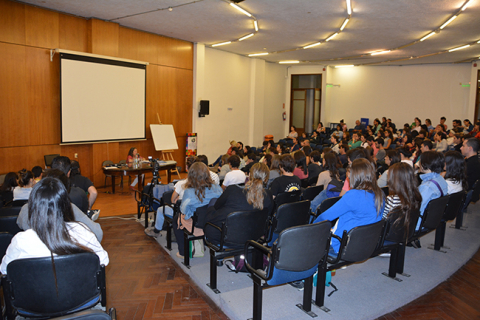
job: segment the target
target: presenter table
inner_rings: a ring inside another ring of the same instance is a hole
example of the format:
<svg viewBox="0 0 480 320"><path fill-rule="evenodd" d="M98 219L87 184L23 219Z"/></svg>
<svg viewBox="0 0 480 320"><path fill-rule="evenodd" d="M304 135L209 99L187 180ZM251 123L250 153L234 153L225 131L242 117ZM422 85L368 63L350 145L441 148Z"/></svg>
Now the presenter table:
<svg viewBox="0 0 480 320"><path fill-rule="evenodd" d="M132 164L126 166L118 167L103 167L103 171L105 175L110 175L112 178L112 193L115 193L115 177L130 176L134 176L138 178L139 190L143 190L144 184L143 174L145 173L152 172L153 169L150 163L142 163L136 167ZM171 183L171 170L176 168L176 161L165 161L159 164L159 170L167 170L167 183Z"/></svg>

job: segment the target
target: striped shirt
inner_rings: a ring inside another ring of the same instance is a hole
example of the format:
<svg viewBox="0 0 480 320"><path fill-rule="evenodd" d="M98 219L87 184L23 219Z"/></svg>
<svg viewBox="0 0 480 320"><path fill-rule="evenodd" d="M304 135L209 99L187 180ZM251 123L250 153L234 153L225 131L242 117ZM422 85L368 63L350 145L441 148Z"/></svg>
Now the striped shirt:
<svg viewBox="0 0 480 320"><path fill-rule="evenodd" d="M387 219L388 214L396 207L401 205L401 203L400 198L396 195L392 196L388 195L385 202L385 207L384 209L382 218L385 219Z"/></svg>

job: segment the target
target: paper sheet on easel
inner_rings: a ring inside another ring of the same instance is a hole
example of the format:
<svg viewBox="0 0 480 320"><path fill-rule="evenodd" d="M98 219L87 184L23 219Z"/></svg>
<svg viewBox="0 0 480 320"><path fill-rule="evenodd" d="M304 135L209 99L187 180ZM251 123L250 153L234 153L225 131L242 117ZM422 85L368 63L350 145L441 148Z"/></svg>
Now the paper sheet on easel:
<svg viewBox="0 0 480 320"><path fill-rule="evenodd" d="M174 130L173 125L150 124L150 127L154 144L156 151L169 150L174 150L178 149L178 146Z"/></svg>

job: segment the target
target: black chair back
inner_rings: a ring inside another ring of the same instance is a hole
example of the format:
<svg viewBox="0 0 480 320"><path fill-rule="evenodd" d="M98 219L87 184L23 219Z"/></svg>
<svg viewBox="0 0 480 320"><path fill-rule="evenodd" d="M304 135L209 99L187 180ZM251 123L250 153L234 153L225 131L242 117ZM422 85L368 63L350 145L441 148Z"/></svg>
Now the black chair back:
<svg viewBox="0 0 480 320"><path fill-rule="evenodd" d="M300 225L308 224L310 215L310 201L305 200L292 203L287 203L282 205L278 208L276 213L274 217L273 228L273 233L278 234L287 228L288 228Z"/></svg>
<svg viewBox="0 0 480 320"><path fill-rule="evenodd" d="M388 241L398 243L404 243L413 236L415 232L415 228L417 224L420 213L418 209L410 213L410 218L408 231L408 235L405 235L405 226L401 223L394 225L394 221L389 221L387 222L389 226L387 232L385 236L385 240Z"/></svg>
<svg viewBox="0 0 480 320"><path fill-rule="evenodd" d="M389 195L389 187L382 187L381 189L386 197L387 196Z"/></svg>
<svg viewBox="0 0 480 320"><path fill-rule="evenodd" d="M449 200L449 196L447 195L430 201L425 209L422 221L420 228L420 232L424 231L424 229L433 230L437 228L440 223L442 219L447 205Z"/></svg>
<svg viewBox="0 0 480 320"><path fill-rule="evenodd" d="M319 215L327 210L332 206L338 201L342 198L340 197L333 197L325 200L324 200L318 208L317 211L317 215Z"/></svg>
<svg viewBox="0 0 480 320"><path fill-rule="evenodd" d="M324 190L324 186L323 185L319 185L319 186L310 187L303 190L302 197L303 200L308 200L312 201L318 194Z"/></svg>
<svg viewBox="0 0 480 320"><path fill-rule="evenodd" d="M297 190L289 192L281 193L276 196L274 200L276 205L276 208L280 207L282 204L296 202L300 200L301 192L300 190Z"/></svg>
<svg viewBox="0 0 480 320"><path fill-rule="evenodd" d="M225 223L225 231L226 229L223 245L229 248L243 248L245 244L248 240L257 240L264 235L265 225L269 215L269 210L266 208L262 210L242 211L230 213L227 217Z"/></svg>
<svg viewBox="0 0 480 320"><path fill-rule="evenodd" d="M14 207L21 207L28 203L28 199L23 199L25 200L15 200L10 203L9 202L9 206Z"/></svg>
<svg viewBox="0 0 480 320"><path fill-rule="evenodd" d="M171 200L172 196L174 192L174 190L173 190L171 191L170 191L163 193L162 198L162 205L173 206L173 204Z"/></svg>
<svg viewBox="0 0 480 320"><path fill-rule="evenodd" d="M0 208L0 217L5 216L14 216L14 215L18 216L20 212L22 207L20 206L12 207L8 206L10 207L4 207Z"/></svg>
<svg viewBox="0 0 480 320"><path fill-rule="evenodd" d="M447 206L444 213L443 220L447 221L454 220L458 214L463 208L466 196L466 193L463 191L455 193L449 195L449 200L447 204Z"/></svg>
<svg viewBox="0 0 480 320"><path fill-rule="evenodd" d="M44 160L45 166L46 168L51 167L54 157L55 159L58 156L60 156L60 154L51 154L49 155L44 155Z"/></svg>
<svg viewBox="0 0 480 320"><path fill-rule="evenodd" d="M375 223L367 225L356 227L350 230L347 235L348 241L346 245L341 252L340 260L352 262L357 262L365 260L371 257L378 243L381 236L385 221L382 220Z"/></svg>
<svg viewBox="0 0 480 320"><path fill-rule="evenodd" d="M0 232L0 259L3 259L3 257L5 254L7 249L11 242L11 240L13 237L13 235L7 232Z"/></svg>
<svg viewBox="0 0 480 320"><path fill-rule="evenodd" d="M474 184L471 200L471 202L478 202L476 201L480 200L480 180L477 180Z"/></svg>
<svg viewBox="0 0 480 320"><path fill-rule="evenodd" d="M309 270L319 263L325 255L327 251L327 243L329 245L331 224L328 220L318 223L293 227L283 230L280 234L277 242L272 251L274 252L274 265L276 269L292 271L296 272Z"/></svg>
<svg viewBox="0 0 480 320"><path fill-rule="evenodd" d="M17 234L17 233L22 231L18 225L17 226L17 221L18 215L15 215L11 216L0 216L0 232L7 232L13 235Z"/></svg>
<svg viewBox="0 0 480 320"><path fill-rule="evenodd" d="M7 267L7 274L1 279L6 299L17 311L21 315L25 317L49 317L60 316L89 308L101 300L102 306L106 306L105 271L104 265L100 266L98 255L91 253L81 253L69 255L54 256L54 265L52 261L52 257L21 259L10 262Z"/></svg>

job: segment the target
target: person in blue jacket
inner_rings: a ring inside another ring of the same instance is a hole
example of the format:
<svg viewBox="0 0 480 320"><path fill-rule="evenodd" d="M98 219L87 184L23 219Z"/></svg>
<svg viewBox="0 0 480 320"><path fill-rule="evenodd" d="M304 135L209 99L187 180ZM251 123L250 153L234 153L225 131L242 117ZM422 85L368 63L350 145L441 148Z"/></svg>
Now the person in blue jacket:
<svg viewBox="0 0 480 320"><path fill-rule="evenodd" d="M377 184L374 164L366 159L357 159L353 161L350 172L350 185L351 189L345 193L339 201L315 219L314 223L326 220L332 221L338 218L338 223L334 234L341 237L344 231L349 231L355 227L374 223L381 220L384 204L384 194ZM337 254L340 247L340 241L333 237L329 253Z"/></svg>

